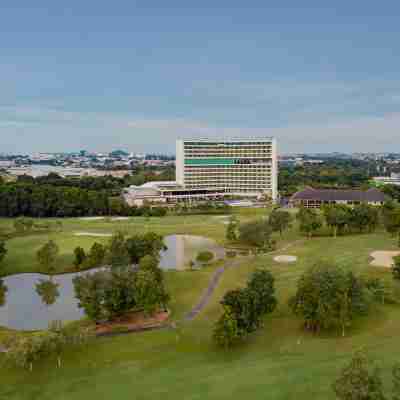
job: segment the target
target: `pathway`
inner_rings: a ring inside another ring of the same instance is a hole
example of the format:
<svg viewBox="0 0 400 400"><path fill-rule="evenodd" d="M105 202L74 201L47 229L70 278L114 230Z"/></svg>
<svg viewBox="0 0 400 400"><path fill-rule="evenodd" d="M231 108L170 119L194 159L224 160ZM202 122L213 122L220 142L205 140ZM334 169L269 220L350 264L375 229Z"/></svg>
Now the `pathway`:
<svg viewBox="0 0 400 400"><path fill-rule="evenodd" d="M196 318L199 313L205 308L213 294L222 276L226 269L240 266L244 262L244 258L240 258L232 261L226 262L225 265L217 269L212 276L210 282L208 286L204 291L198 303L183 317L183 321L191 321ZM294 241L281 248L268 253L266 254L269 255L285 251L289 248L303 241L303 239Z"/></svg>

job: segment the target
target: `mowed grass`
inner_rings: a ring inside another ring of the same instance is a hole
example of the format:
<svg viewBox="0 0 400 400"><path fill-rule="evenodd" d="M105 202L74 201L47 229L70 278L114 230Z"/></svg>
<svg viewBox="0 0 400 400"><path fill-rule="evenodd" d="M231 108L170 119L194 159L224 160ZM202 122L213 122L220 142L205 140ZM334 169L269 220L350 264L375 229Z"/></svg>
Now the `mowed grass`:
<svg viewBox="0 0 400 400"><path fill-rule="evenodd" d="M400 361L400 355L397 350L400 333L400 308L396 305L377 305L368 317L357 320L344 339L334 332L316 336L303 331L300 320L292 316L287 304L289 297L295 292L297 279L312 264L322 259L334 260L364 276L380 276L391 289L398 290L389 270L369 267L369 253L375 250L390 250L396 248L396 241L383 232L367 235L359 235L334 238L327 237L302 239L293 228L279 243L279 248L290 242L296 242L284 251L270 255L241 259L239 265L226 270L208 305L195 321L178 323L177 329L149 332L97 340L81 350L69 351L64 357L62 369L55 369L55 359L36 366L32 373L4 367L0 374L0 399L66 399L70 400L105 399L242 399L334 399L331 384L354 351L363 347L375 358L383 369L385 386L390 387L390 368L395 361ZM225 291L244 285L250 273L257 267L266 267L274 274L279 304L277 310L265 319L263 328L249 337L247 342L228 352L215 349L211 339L212 328L221 311L219 302ZM167 274L167 283L171 291L173 314L176 321L197 302L212 273L213 267L200 272L172 272ZM298 263L288 265L275 263L272 258L278 254L289 254L298 256ZM218 232L221 228L216 224L215 228L209 227L210 231ZM67 221L73 226L76 221Z"/></svg>

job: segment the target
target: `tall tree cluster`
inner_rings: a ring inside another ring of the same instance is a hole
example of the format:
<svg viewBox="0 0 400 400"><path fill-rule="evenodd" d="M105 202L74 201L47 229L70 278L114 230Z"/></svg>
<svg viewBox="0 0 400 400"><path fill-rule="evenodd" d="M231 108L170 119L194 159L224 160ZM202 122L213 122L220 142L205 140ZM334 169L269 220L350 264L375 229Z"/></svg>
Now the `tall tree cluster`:
<svg viewBox="0 0 400 400"><path fill-rule="evenodd" d="M257 330L261 325L262 318L267 314L273 312L276 307L277 303L274 286L274 279L272 275L269 271L262 269L257 269L251 276L245 288L228 291L224 296L221 302L224 310L214 329L213 338L217 345L227 348L235 344L238 340L242 340L249 334Z"/></svg>
<svg viewBox="0 0 400 400"><path fill-rule="evenodd" d="M294 314L302 317L306 329L315 332L332 329L340 329L344 337L346 328L350 326L355 318L368 313L371 301L380 297L376 291L381 290L381 286L374 283L365 282L351 271L347 270L331 263L322 262L314 265L302 275L297 284L297 289L295 295L290 299L289 304Z"/></svg>
<svg viewBox="0 0 400 400"><path fill-rule="evenodd" d="M80 261L85 266L88 260L93 260L100 256L110 265L111 269L98 271L94 273L80 276L74 278L75 293L79 301L79 306L84 309L87 316L96 321L111 320L131 310L141 309L147 314L151 314L158 308L165 308L169 300L169 296L165 288L163 271L159 267L160 251L166 249L162 236L149 232L142 235L136 235L126 238L121 232L117 232L110 240L106 247L99 249L99 245L94 244L88 256L85 255L80 248L76 248L76 262ZM131 267L133 263L137 267Z"/></svg>

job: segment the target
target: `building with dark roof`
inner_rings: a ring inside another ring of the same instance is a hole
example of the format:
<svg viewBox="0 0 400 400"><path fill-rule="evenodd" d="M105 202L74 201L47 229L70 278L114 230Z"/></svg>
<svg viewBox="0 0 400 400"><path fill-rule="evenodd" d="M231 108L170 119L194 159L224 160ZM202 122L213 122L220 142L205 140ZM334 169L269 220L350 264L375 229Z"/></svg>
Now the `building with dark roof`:
<svg viewBox="0 0 400 400"><path fill-rule="evenodd" d="M296 193L290 198L289 205L291 207L319 208L324 205L336 204L355 205L364 203L371 205L382 205L385 201L386 197L382 192L375 188L370 189L365 191L361 190L351 190L329 189L316 189L309 187L304 190Z"/></svg>

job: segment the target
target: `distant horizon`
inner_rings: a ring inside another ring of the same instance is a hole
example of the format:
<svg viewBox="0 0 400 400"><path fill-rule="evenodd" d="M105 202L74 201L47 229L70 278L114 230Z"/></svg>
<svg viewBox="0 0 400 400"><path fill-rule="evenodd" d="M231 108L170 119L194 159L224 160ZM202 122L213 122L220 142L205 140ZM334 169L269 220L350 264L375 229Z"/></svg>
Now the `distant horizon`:
<svg viewBox="0 0 400 400"><path fill-rule="evenodd" d="M41 154L42 155L60 155L79 154L82 150L90 154L109 154L116 151L123 151L129 154L140 155L149 155L172 156L176 156L176 151L172 152L149 151L139 152L131 150L127 148L121 147L123 148L111 148L107 150L101 151L97 151L89 149L72 150L60 151L43 151L27 153L19 152L14 153L6 152L0 152L0 156L32 156ZM347 155L362 154L366 155L371 154L387 154L400 155L400 148L398 152L394 151L364 152L357 151L353 152L344 152L340 151L322 152L278 152L278 156L305 155Z"/></svg>
<svg viewBox="0 0 400 400"><path fill-rule="evenodd" d="M195 5L175 0L150 4L143 2L97 3L72 1L65 3L44 0L36 4L21 4L17 1L1 6L0 67L0 150L13 153L58 152L62 149L89 148L100 152L112 147L124 146L135 152L155 151L173 153L175 140L181 136L276 136L280 153L328 152L383 152L400 146L400 51L399 1L385 3L339 0L327 6L313 0L306 5L291 1L272 5L260 0L255 0L249 5L222 0L218 3L205 0Z"/></svg>

